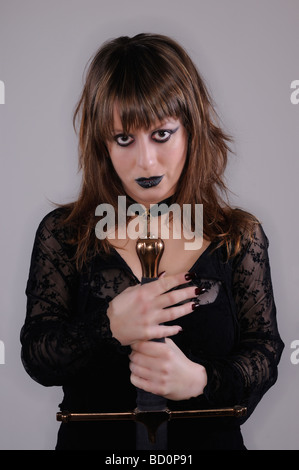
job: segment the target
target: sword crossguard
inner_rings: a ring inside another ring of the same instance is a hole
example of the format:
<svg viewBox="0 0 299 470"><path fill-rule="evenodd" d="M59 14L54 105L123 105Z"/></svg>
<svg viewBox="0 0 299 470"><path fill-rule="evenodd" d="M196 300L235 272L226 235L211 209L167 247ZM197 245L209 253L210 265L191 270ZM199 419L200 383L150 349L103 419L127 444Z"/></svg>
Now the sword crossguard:
<svg viewBox="0 0 299 470"><path fill-rule="evenodd" d="M154 443L157 430L162 423L173 419L200 418L198 419L208 418L231 417L240 418L247 414L247 408L241 405L237 405L232 407L215 409L191 410L170 410L167 408L160 411L141 411L136 408L135 410L125 412L83 413L73 413L66 411L61 411L56 414L56 420L65 423L72 421L102 421L111 420L115 421L132 420L141 423L146 426L150 442Z"/></svg>

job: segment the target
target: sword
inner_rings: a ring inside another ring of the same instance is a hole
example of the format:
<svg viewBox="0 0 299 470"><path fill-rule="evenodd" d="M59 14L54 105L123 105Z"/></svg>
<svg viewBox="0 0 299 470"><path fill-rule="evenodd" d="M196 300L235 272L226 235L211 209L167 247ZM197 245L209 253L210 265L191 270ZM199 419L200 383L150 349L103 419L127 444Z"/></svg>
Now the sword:
<svg viewBox="0 0 299 470"><path fill-rule="evenodd" d="M186 418L229 417L241 417L247 414L247 407L238 405L226 408L193 410L169 410L167 406L167 400L163 397L161 397L137 388L137 398L136 403L137 407L131 411L121 412L87 413L75 413L67 411L61 411L56 414L56 420L65 423L72 421L81 421L132 420L136 422L136 446L137 450L145 450L157 449L162 450L167 449L167 422L173 419ZM151 238L148 230L147 237L137 240L136 246L136 250L140 260L142 268L142 274L141 285L158 279L158 269L160 260L164 250L164 242L159 238ZM152 340L155 341L165 342L165 338Z"/></svg>

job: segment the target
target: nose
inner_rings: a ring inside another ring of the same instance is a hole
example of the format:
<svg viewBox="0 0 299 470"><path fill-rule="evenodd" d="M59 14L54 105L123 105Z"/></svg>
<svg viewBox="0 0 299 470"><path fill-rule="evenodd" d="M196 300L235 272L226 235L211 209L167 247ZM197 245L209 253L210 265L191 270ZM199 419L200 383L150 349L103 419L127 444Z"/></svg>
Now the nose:
<svg viewBox="0 0 299 470"><path fill-rule="evenodd" d="M151 168L155 165L156 159L156 151L153 145L148 140L145 135L143 138L139 138L138 140L138 144L136 150L137 150L136 161L137 166L144 170L147 170Z"/></svg>

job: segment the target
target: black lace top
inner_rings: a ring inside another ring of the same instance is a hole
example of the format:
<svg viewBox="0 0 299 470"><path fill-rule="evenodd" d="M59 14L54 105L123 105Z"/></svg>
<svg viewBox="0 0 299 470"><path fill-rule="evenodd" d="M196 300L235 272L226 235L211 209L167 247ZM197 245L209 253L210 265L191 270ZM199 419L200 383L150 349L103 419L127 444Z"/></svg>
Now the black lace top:
<svg viewBox="0 0 299 470"><path fill-rule="evenodd" d="M113 250L110 255L96 256L82 272L78 272L73 259L74 248L67 244L68 230L59 224L64 215L64 209L56 209L45 217L38 228L34 244L26 293L28 299L26 320L21 332L22 360L26 370L34 380L46 386L56 385L63 386L64 396L61 409L75 412L126 411L136 408L136 391L130 382L129 359L130 348L123 346L112 336L106 311L109 301L124 289L139 282L117 251ZM210 427L218 430L231 428L244 422L250 415L266 391L275 383L277 376L277 366L284 346L278 333L267 250L268 241L261 227L257 226L253 241L243 238L241 252L232 260L226 263L224 250L211 243L189 271L197 272L197 285L206 287L206 292L200 296L200 307L174 323L182 325L183 331L172 338L190 359L203 365L207 369L208 383L202 396L181 402L169 401L169 409L224 407L239 404L249 407L246 418L212 418L198 424L199 430L204 426L204 436ZM133 433L132 423L102 423L73 423L62 425L58 442L62 442L62 448L71 448L84 440L99 448L109 448L109 442L113 441L113 449L133 447L133 441L127 437ZM194 435L194 421L191 428L187 420L180 420L170 427L170 435L180 434L180 442ZM95 445L93 436L98 436ZM185 429L182 421L187 421Z"/></svg>

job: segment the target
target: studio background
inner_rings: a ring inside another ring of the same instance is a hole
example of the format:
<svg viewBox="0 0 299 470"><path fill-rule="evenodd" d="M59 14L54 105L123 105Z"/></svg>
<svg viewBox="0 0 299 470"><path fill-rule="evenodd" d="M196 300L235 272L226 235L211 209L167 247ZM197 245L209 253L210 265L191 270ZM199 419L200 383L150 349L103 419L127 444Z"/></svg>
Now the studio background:
<svg viewBox="0 0 299 470"><path fill-rule="evenodd" d="M299 338L298 295L298 140L299 106L291 102L291 83L299 78L298 54L299 50L299 0L153 0L149 2L130 0L0 0L0 80L5 84L5 104L0 104L1 216L0 338L5 354L0 365L0 450L54 449L59 424L55 419L62 396L61 388L46 388L34 382L25 372L21 363L19 333L25 317L26 300L25 291L34 236L39 222L53 207L50 202L63 203L75 199L81 182L77 169L77 140L72 125L72 114L83 85L83 74L86 63L105 40L122 35L134 35L140 32L162 33L171 36L186 48L206 81L225 129L235 140L227 172L227 183L232 191L231 202L255 214L262 222L270 243L269 249L279 328L285 347L280 365L278 382L264 397L243 428L244 441L248 449L299 449L299 412L298 408L299 364L291 363L291 343Z"/></svg>

